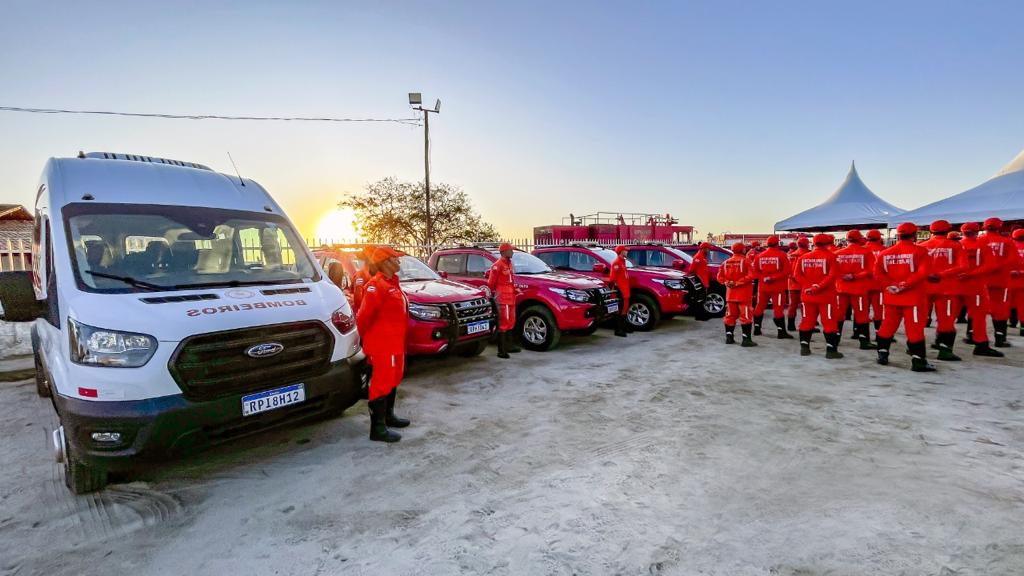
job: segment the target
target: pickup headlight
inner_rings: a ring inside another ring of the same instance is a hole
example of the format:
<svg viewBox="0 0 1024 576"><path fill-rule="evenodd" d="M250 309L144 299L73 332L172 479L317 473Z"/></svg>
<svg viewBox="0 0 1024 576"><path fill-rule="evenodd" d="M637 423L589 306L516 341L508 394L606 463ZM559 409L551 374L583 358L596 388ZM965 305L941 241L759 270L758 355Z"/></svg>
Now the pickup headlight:
<svg viewBox="0 0 1024 576"><path fill-rule="evenodd" d="M409 313L415 318L422 320L441 320L444 316L443 310L438 306L417 304L410 302L408 306Z"/></svg>
<svg viewBox="0 0 1024 576"><path fill-rule="evenodd" d="M683 281L678 279L663 279L658 281L668 288L674 290L685 290L685 285Z"/></svg>
<svg viewBox="0 0 1024 576"><path fill-rule="evenodd" d="M571 301L579 303L584 303L589 302L590 296L585 290L571 289L549 288L552 291L562 296Z"/></svg>
<svg viewBox="0 0 1024 576"><path fill-rule="evenodd" d="M83 324L69 318L68 321L70 337L70 357L73 362L84 365L112 367L140 367L146 364L154 354L157 348L157 341L153 337L146 335L98 328Z"/></svg>

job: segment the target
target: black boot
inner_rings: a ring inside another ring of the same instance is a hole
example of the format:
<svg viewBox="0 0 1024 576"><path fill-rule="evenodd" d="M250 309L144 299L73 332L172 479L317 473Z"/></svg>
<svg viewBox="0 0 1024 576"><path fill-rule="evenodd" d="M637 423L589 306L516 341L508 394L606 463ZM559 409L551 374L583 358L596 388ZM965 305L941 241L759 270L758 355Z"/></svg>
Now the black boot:
<svg viewBox="0 0 1024 576"><path fill-rule="evenodd" d="M787 317L787 330L792 331L797 331L796 321L795 320L795 316L791 316Z"/></svg>
<svg viewBox="0 0 1024 576"><path fill-rule="evenodd" d="M962 308L956 320L956 324L967 324L967 313L966 308Z"/></svg>
<svg viewBox="0 0 1024 576"><path fill-rule="evenodd" d="M726 338L725 343L728 344L735 344L734 334L735 326L726 326L725 329L726 334Z"/></svg>
<svg viewBox="0 0 1024 576"><path fill-rule="evenodd" d="M1011 311L1010 316L1008 323L1008 327L1015 328L1018 326L1019 316L1019 312L1017 308L1013 308ZM1024 325L1022 325L1022 329L1024 329Z"/></svg>
<svg viewBox="0 0 1024 576"><path fill-rule="evenodd" d="M506 335L506 351L511 354L518 353L522 351L522 349L519 345L519 340L514 331L508 331Z"/></svg>
<svg viewBox="0 0 1024 576"><path fill-rule="evenodd" d="M785 323L785 319L781 318L775 318L774 322L777 328L777 339L791 339L795 338L786 330Z"/></svg>
<svg viewBox="0 0 1024 576"><path fill-rule="evenodd" d="M859 348L862 350L870 350L878 348L875 344L871 342L869 324L867 323L858 324L857 334L860 344Z"/></svg>
<svg viewBox="0 0 1024 576"><path fill-rule="evenodd" d="M874 327L876 332L881 327L882 321L880 320L875 320L873 321L873 325Z"/></svg>
<svg viewBox="0 0 1024 576"><path fill-rule="evenodd" d="M616 319L616 326L614 334L619 337L627 337L627 333L626 328L627 320L625 316L620 314Z"/></svg>
<svg viewBox="0 0 1024 576"><path fill-rule="evenodd" d="M837 324L838 334L842 335L845 322L843 321L838 321ZM856 332L856 327L854 331Z"/></svg>
<svg viewBox="0 0 1024 576"><path fill-rule="evenodd" d="M837 350L841 339L841 334L837 332L835 333L825 334L825 338L827 345L825 359L840 359L845 356Z"/></svg>
<svg viewBox="0 0 1024 576"><path fill-rule="evenodd" d="M1000 321L994 320L992 322L994 330L995 342L995 347L1001 348L1012 347L1011 343L1007 341L1007 320L1002 320Z"/></svg>
<svg viewBox="0 0 1024 576"><path fill-rule="evenodd" d="M962 341L966 344L974 344L974 336L972 326L971 324L968 324L968 328L966 329L965 336Z"/></svg>
<svg viewBox="0 0 1024 576"><path fill-rule="evenodd" d="M759 316L754 317L753 334L758 336L762 335L762 331L761 327L763 320L763 315Z"/></svg>
<svg viewBox="0 0 1024 576"><path fill-rule="evenodd" d="M497 336L497 340L498 352L497 357L502 359L506 359L510 358L510 357L507 351L507 331L499 331Z"/></svg>
<svg viewBox="0 0 1024 576"><path fill-rule="evenodd" d="M891 338L884 338L876 334L877 352L878 357L876 362L881 365L888 365L889 357L889 350L892 340Z"/></svg>
<svg viewBox="0 0 1024 576"><path fill-rule="evenodd" d="M962 358L953 353L953 348L956 338L956 332L946 332L938 334L936 340L938 345L939 351L937 359L943 361L961 361Z"/></svg>
<svg viewBox="0 0 1024 576"><path fill-rule="evenodd" d="M752 328L751 324L741 325L742 334L743 334L741 346L744 347L754 347L758 345L752 340L751 331L752 333Z"/></svg>
<svg viewBox="0 0 1024 576"><path fill-rule="evenodd" d="M367 403L369 408L371 423L369 438L373 441L380 441L390 443L397 442L401 439L401 435L388 429L386 421L387 401L387 397L381 397Z"/></svg>
<svg viewBox="0 0 1024 576"><path fill-rule="evenodd" d="M866 325L864 325L854 322L853 326L853 330L850 339L853 340L860 340L861 338L862 328L866 330ZM840 334L842 333L840 329Z"/></svg>
<svg viewBox="0 0 1024 576"><path fill-rule="evenodd" d="M936 371L936 367L928 362L926 354L926 345L924 340L907 345L911 348L912 356L912 371L917 372L932 372Z"/></svg>
<svg viewBox="0 0 1024 576"><path fill-rule="evenodd" d="M410 420L397 417L394 412L397 395L397 387L387 396L387 406L385 422L388 427L395 428L403 428L410 425Z"/></svg>
<svg viewBox="0 0 1024 576"><path fill-rule="evenodd" d="M992 349L987 341L975 344L973 355L987 357L998 357L1000 358L1005 356L1002 352Z"/></svg>
<svg viewBox="0 0 1024 576"><path fill-rule="evenodd" d="M811 355L810 344L811 336L812 332L808 330L799 330L800 352L800 356L807 356Z"/></svg>

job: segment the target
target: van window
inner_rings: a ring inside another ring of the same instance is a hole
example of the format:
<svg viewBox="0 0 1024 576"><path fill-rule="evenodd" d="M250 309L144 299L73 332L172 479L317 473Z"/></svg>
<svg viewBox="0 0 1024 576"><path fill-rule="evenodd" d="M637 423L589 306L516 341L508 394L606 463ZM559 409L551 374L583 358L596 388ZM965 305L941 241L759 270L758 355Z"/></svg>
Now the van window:
<svg viewBox="0 0 1024 576"><path fill-rule="evenodd" d="M66 206L63 211L70 252L79 287L83 290L101 292L121 292L186 289L204 287L294 283L320 280L319 276L298 236L285 219L271 214L198 207L79 203Z"/></svg>
<svg viewBox="0 0 1024 576"><path fill-rule="evenodd" d="M567 251L552 251L539 253L537 256L551 267L555 269L569 269L568 261L569 257Z"/></svg>
<svg viewBox="0 0 1024 576"><path fill-rule="evenodd" d="M465 273L466 267L466 254L447 254L438 256L436 263L436 268L438 272L443 272L454 275L461 275Z"/></svg>

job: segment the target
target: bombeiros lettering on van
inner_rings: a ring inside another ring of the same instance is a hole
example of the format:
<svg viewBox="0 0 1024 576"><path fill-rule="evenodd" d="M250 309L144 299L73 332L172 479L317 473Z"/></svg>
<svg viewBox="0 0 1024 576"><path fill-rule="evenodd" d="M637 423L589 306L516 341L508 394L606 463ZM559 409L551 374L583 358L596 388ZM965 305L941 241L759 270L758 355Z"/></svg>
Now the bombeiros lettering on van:
<svg viewBox="0 0 1024 576"><path fill-rule="evenodd" d="M307 306L306 300L293 300L267 301L260 302L206 307L198 309L189 309L185 314L190 317L196 317L204 315L211 315L232 312L248 311L260 309L301 306Z"/></svg>

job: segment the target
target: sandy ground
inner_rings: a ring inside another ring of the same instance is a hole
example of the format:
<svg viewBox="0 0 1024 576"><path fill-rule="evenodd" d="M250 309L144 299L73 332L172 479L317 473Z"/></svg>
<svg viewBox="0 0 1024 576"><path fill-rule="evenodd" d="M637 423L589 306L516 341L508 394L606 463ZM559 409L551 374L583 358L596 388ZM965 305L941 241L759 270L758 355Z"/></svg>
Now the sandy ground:
<svg viewBox="0 0 1024 576"><path fill-rule="evenodd" d="M675 319L654 332L619 341L603 330L591 338L567 338L561 350L545 354L524 352L508 362L486 357L414 362L403 388L401 410L415 421L400 444L389 446L368 442L365 405L356 406L340 419L267 433L146 473L136 482L114 485L100 494L75 498L67 492L47 446L54 419L48 403L35 397L31 381L0 384L0 574L450 574L923 575L1024 575L1024 339L1018 337L1008 359L943 364L937 374L913 374L901 352L886 369L844 340L845 360L825 361L819 335L814 358L799 358L796 344L763 337L755 350L720 345L720 323Z"/></svg>

